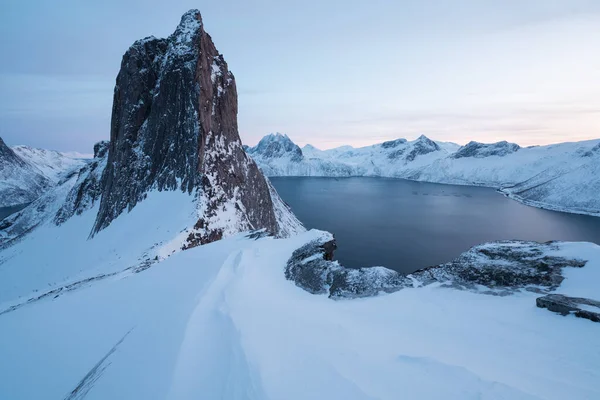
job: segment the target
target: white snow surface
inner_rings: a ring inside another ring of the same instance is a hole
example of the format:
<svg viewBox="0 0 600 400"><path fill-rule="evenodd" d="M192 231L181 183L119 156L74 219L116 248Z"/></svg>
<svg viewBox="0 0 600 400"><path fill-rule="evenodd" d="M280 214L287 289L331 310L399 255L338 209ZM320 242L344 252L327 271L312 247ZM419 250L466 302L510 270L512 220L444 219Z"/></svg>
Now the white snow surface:
<svg viewBox="0 0 600 400"><path fill-rule="evenodd" d="M309 294L284 278L284 265L295 249L328 233L314 230L286 239L248 239L243 234L174 254L138 274L128 270L53 294L0 315L0 398L12 399L292 399L496 399L591 399L600 397L600 324L570 316L564 317L535 307L535 293L523 292L505 298L433 286L404 289L393 294L361 299L334 301L326 297ZM49 225L39 228L15 246L0 252L0 312L66 283L123 269L172 248L173 238L194 218L195 208L190 196L179 192L153 192L130 212L123 214L91 240L86 240L95 212L89 210L58 227ZM566 243L556 253L592 260L584 268L568 270L560 291L599 299L600 247L586 243Z"/></svg>
<svg viewBox="0 0 600 400"><path fill-rule="evenodd" d="M258 146L248 149L249 153L267 176L323 176L334 177L357 176L380 176L449 184L487 186L500 189L515 199L534 206L562 211L594 215L600 215L600 143L600 139L587 141L521 148L512 153L503 155L479 155L457 158L453 155L462 148L454 143L435 142L438 148L426 153L421 150L432 141L423 136L413 142L402 139L359 148L344 146L328 150L320 150L309 144L302 149L302 158L298 159L297 151L276 154L263 152L269 142L278 143L291 139L284 135L271 135L265 137ZM503 142L487 146L500 148ZM287 142L282 148L293 148Z"/></svg>
<svg viewBox="0 0 600 400"><path fill-rule="evenodd" d="M12 147L13 151L21 158L37 169L44 176L55 184L59 182L66 175L70 172L80 169L85 164L87 157L78 153L62 153L57 151L28 147L30 146L19 145Z"/></svg>
<svg viewBox="0 0 600 400"><path fill-rule="evenodd" d="M21 162L15 163L3 163L0 167L0 207L6 207L21 204L30 203L49 191L60 182L83 166L87 161L83 159L69 157L61 153L55 151L33 148L26 146L15 146L11 149Z"/></svg>

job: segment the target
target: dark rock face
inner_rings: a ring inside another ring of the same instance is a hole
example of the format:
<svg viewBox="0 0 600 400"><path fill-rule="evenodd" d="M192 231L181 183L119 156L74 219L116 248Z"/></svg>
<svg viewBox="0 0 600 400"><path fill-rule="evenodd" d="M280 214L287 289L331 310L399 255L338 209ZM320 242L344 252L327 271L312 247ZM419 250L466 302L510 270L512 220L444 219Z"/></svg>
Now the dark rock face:
<svg viewBox="0 0 600 400"><path fill-rule="evenodd" d="M537 298L536 303L537 307L544 308L562 315L574 314L576 317L588 319L594 322L600 322L600 302L594 300L583 298L570 297L558 294L548 294L548 295Z"/></svg>
<svg viewBox="0 0 600 400"><path fill-rule="evenodd" d="M402 144L406 144L407 142L407 140L402 138L394 140L391 141L388 141L381 143L381 147L387 149L394 148Z"/></svg>
<svg viewBox="0 0 600 400"><path fill-rule="evenodd" d="M393 151L388 154L387 157L388 159L393 161L394 160L400 159L407 149L406 148L402 148Z"/></svg>
<svg viewBox="0 0 600 400"><path fill-rule="evenodd" d="M276 235L278 228L267 183L256 165L245 153L239 138L237 123L237 95L234 77L204 29L200 14L196 9L184 14L175 32L166 39L148 38L135 42L123 57L115 88L107 166L101 180L102 199L93 234L104 228L125 210L130 210L152 190L179 190L196 195L199 202L199 219L190 240L190 246L205 243L221 238L224 230L214 222L217 213L227 207L232 208L238 217L238 230L264 228Z"/></svg>
<svg viewBox="0 0 600 400"><path fill-rule="evenodd" d="M409 153L407 154L406 159L409 162L414 161L416 157L420 155L424 155L436 151L441 150L437 143L436 143L425 136L421 135L413 145L413 146Z"/></svg>
<svg viewBox="0 0 600 400"><path fill-rule="evenodd" d="M298 162L302 161L303 157L302 151L287 135L283 135L279 133L270 134L262 138L260 142L254 147L249 149L248 153L255 157L257 156L264 159L272 159L285 157L289 157L292 162Z"/></svg>
<svg viewBox="0 0 600 400"><path fill-rule="evenodd" d="M451 156L456 159L467 157L482 158L492 156L498 156L502 157L520 150L520 146L516 144L503 141L491 144L487 144L471 141L466 145L461 147L457 152Z"/></svg>
<svg viewBox="0 0 600 400"><path fill-rule="evenodd" d="M556 289L563 279L561 272L563 267L583 267L587 262L580 260L547 255L549 251L556 249L556 245L552 243L543 244L532 242L511 241L495 242L476 246L449 263L423 269L407 276L383 267L371 267L356 269L345 268L332 259L335 246L332 235L326 234L320 239L307 244L294 252L287 263L285 274L287 279L294 281L296 285L313 294L327 294L332 298L351 298L372 296L382 292L387 293L395 292L404 288L438 283L443 286L495 295L506 295L518 290L524 289L539 292L545 292Z"/></svg>

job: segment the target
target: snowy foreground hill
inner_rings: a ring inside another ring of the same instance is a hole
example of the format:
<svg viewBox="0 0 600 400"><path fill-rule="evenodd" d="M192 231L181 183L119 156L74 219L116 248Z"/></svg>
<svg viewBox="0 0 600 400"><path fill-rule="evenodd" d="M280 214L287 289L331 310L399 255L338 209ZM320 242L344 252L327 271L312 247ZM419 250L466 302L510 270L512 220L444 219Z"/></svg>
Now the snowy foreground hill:
<svg viewBox="0 0 600 400"><path fill-rule="evenodd" d="M242 147L237 130L235 80L204 29L198 10L186 12L174 33L166 39L148 38L135 42L124 56L115 92L110 141L96 144L93 158L15 215L0 221L0 399L401 399L595 399L600 397L600 246L588 243L506 241L479 245L452 261L405 276L382 267L346 269L334 260L335 242L332 233L304 229Z"/></svg>
<svg viewBox="0 0 600 400"><path fill-rule="evenodd" d="M258 145L247 150L267 176L323 176L336 177L359 176L376 176L402 178L413 180L451 184L487 186L497 188L515 199L534 206L561 211L594 215L600 214L600 140L521 148L515 144L504 142L489 144L471 142L462 147L453 143L435 142L424 136L412 141L399 139L361 148L343 147L322 151L310 145L301 148L292 142L288 136L277 133L265 136Z"/></svg>

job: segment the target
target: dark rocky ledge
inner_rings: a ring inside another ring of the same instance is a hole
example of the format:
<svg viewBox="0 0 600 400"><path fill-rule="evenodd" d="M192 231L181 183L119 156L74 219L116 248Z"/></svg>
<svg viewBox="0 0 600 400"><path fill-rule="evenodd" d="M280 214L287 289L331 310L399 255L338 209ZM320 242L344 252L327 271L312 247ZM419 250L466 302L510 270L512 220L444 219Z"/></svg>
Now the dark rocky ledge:
<svg viewBox="0 0 600 400"><path fill-rule="evenodd" d="M571 314L575 315L576 317L588 319L594 322L600 322L600 301L591 300L591 299L571 297L559 294L549 294L547 295L536 299L536 303L537 307L544 308L565 316Z"/></svg>
<svg viewBox="0 0 600 400"><path fill-rule="evenodd" d="M564 267L583 267L587 261L554 256L550 252L558 249L558 242L541 243L520 241L504 241L488 243L476 246L461 255L451 262L419 270L412 274L405 275L383 267L371 267L356 269L345 268L332 258L336 245L332 235L326 233L319 239L311 242L296 250L288 261L285 271L286 278L295 282L296 285L313 294L327 294L332 298L350 298L374 296L380 293L391 293L407 287L415 287L437 283L442 286L494 295L508 295L521 289L542 293L547 293L557 288L563 280L562 271Z"/></svg>

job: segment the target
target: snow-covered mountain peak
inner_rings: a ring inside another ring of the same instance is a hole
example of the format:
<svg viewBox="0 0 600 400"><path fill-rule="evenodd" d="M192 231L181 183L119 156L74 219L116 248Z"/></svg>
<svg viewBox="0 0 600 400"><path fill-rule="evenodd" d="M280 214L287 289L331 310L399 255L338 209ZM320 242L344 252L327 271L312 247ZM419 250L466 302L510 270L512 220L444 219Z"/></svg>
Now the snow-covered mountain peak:
<svg viewBox="0 0 600 400"><path fill-rule="evenodd" d="M297 162L303 159L303 155L302 150L285 134L277 133L269 134L262 138L256 146L248 150L253 157L258 157L267 159L288 158L293 162Z"/></svg>
<svg viewBox="0 0 600 400"><path fill-rule="evenodd" d="M514 143L510 143L506 141L502 141L490 144L486 144L474 141L471 141L453 154L453 158L463 158L467 157L480 158L495 156L503 157L519 150L520 146Z"/></svg>
<svg viewBox="0 0 600 400"><path fill-rule="evenodd" d="M181 191L194 195L198 210L197 219L187 232L186 248L214 241L237 232L262 228L275 235L283 234L287 229L281 225L283 211L277 208L282 203L251 158L246 155L238 134L236 82L223 57L217 50L211 38L204 30L199 11L191 10L184 14L175 32L166 39L151 38L136 42L124 55L115 88L108 159L101 181L101 199L93 234L98 233L124 212L133 208L153 191ZM277 142L285 140L284 135L275 135Z"/></svg>
<svg viewBox="0 0 600 400"><path fill-rule="evenodd" d="M439 145L424 135L422 135L414 141L409 144L413 147L407 154L405 158L407 162L414 161L418 156L428 154L436 151L440 151L441 149Z"/></svg>
<svg viewBox="0 0 600 400"><path fill-rule="evenodd" d="M310 144L306 144L303 148L302 146L302 150L313 150L320 151L320 149L319 149L314 146Z"/></svg>

